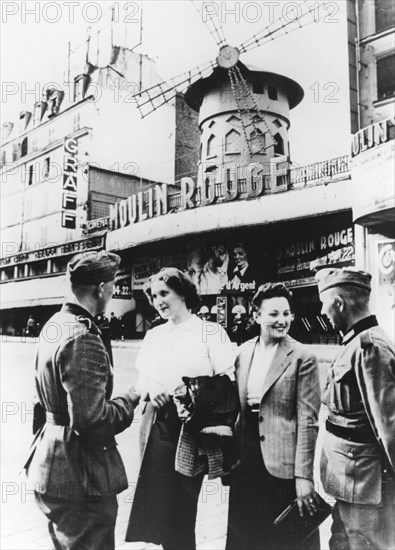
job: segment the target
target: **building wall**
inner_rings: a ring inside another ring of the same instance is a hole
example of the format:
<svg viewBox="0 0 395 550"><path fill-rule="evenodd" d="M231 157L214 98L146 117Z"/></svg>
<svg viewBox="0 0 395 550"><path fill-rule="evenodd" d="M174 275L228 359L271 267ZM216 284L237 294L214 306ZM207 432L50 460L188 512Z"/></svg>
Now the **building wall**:
<svg viewBox="0 0 395 550"><path fill-rule="evenodd" d="M395 124L394 116L395 96L395 59L380 76L390 84L384 98L380 98L379 66L383 59L395 55L395 6L392 0L348 0L349 23L351 119L354 136L353 141L360 139L361 146L354 154L351 167L351 176L354 189L353 218L356 223L356 266L368 270L372 275L372 287L371 306L390 337L394 338L395 303L394 296L395 266L395 210L394 206ZM386 137L382 141L368 137L374 135L375 128L371 125L383 121L381 125L387 129Z"/></svg>

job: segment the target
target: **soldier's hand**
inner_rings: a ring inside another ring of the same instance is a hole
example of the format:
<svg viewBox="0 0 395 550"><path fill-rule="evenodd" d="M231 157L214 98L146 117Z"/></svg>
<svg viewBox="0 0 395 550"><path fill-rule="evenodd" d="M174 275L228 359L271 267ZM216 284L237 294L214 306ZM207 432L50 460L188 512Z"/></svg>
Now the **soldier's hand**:
<svg viewBox="0 0 395 550"><path fill-rule="evenodd" d="M311 516L316 512L318 508L319 502L317 495L314 489L313 481L303 478L295 477L295 484L298 506L300 515L302 518L306 509Z"/></svg>
<svg viewBox="0 0 395 550"><path fill-rule="evenodd" d="M161 408L167 403L170 401L170 396L166 389L161 385L159 384L155 384L155 387L151 388L150 393L149 391L151 403L153 404L153 406L160 409Z"/></svg>
<svg viewBox="0 0 395 550"><path fill-rule="evenodd" d="M137 406L140 400L141 396L141 395L137 389L133 386L131 385L127 387L127 392L132 401L134 406Z"/></svg>

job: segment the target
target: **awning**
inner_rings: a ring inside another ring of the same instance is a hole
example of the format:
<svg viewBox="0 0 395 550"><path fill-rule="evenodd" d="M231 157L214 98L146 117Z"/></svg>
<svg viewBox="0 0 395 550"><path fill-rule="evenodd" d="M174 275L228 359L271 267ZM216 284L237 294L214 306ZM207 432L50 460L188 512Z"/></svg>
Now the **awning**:
<svg viewBox="0 0 395 550"><path fill-rule="evenodd" d="M34 279L5 282L0 285L0 310L15 308L62 304L66 295L68 294L68 284L64 274L50 277L38 277Z"/></svg>

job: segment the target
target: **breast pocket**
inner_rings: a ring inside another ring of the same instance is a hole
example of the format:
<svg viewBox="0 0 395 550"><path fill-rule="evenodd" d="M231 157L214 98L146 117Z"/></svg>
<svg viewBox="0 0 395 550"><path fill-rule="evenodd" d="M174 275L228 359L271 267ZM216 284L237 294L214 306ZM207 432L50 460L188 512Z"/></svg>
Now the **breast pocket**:
<svg viewBox="0 0 395 550"><path fill-rule="evenodd" d="M331 408L339 412L350 413L360 411L362 406L360 393L354 371L350 364L346 365L339 364L334 366L332 369L332 378L329 395L330 403Z"/></svg>

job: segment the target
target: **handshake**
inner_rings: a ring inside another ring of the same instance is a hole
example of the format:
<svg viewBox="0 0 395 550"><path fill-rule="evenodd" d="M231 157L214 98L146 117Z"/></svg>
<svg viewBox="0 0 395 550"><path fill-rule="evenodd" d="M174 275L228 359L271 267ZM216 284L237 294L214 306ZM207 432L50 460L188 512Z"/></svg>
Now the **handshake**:
<svg viewBox="0 0 395 550"><path fill-rule="evenodd" d="M131 401L133 406L136 407L139 403L141 396L140 392L132 385L129 385L126 390L127 395Z"/></svg>

